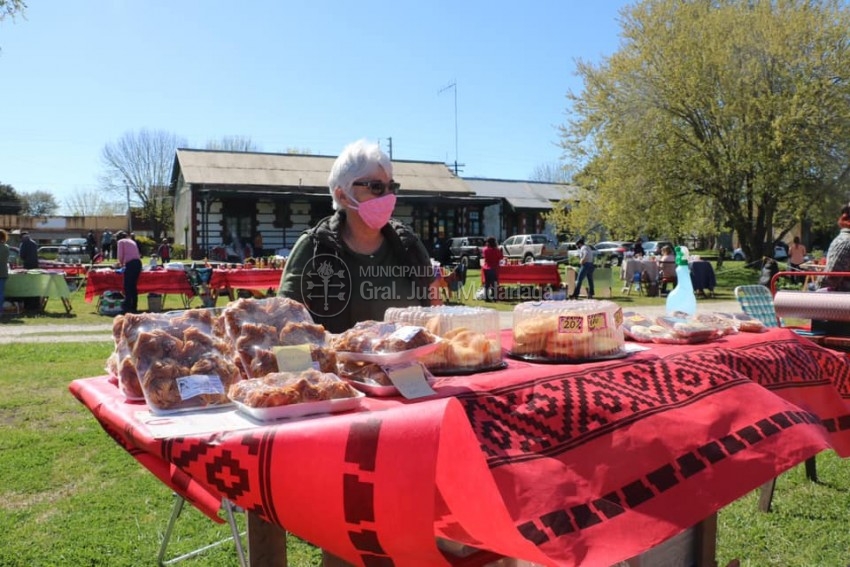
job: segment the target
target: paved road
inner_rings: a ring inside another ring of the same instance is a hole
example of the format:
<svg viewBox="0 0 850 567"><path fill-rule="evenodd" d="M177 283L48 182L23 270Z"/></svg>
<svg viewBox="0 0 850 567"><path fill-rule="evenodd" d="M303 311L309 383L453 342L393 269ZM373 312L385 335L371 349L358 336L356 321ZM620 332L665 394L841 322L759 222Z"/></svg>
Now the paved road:
<svg viewBox="0 0 850 567"><path fill-rule="evenodd" d="M0 323L0 344L36 342L112 342L111 328L111 323L102 323L82 325L67 324L21 325L5 323ZM699 308L707 311L730 312L739 312L741 309L736 301L719 301L708 303L700 303ZM656 317L665 313L665 305L661 303L657 305L637 307L633 310L650 317ZM500 312L500 326L504 329L512 328L513 319L511 312ZM632 310L631 307L625 307L626 310Z"/></svg>

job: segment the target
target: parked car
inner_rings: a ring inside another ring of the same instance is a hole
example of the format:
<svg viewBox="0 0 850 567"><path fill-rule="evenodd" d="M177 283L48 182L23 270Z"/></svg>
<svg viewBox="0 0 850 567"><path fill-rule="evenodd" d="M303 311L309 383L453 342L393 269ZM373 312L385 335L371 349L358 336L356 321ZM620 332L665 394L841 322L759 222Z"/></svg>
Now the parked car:
<svg viewBox="0 0 850 567"><path fill-rule="evenodd" d="M455 264L461 263L470 267L476 268L480 267L481 249L485 246L486 238L482 236L468 236L464 237L456 237L449 239L449 245L450 261Z"/></svg>
<svg viewBox="0 0 850 567"><path fill-rule="evenodd" d="M672 249L675 247L673 243L669 241L648 241L643 243L643 247L645 255L650 256L661 256L663 247L668 245Z"/></svg>
<svg viewBox="0 0 850 567"><path fill-rule="evenodd" d="M60 257L68 255L68 248L65 246L48 245L46 246L42 246L38 248L38 257L50 260L55 260Z"/></svg>
<svg viewBox="0 0 850 567"><path fill-rule="evenodd" d="M57 257L60 261L70 263L87 263L91 261L91 258L87 252L86 248L87 242L85 238L67 238L62 241L61 245L67 249L67 253L65 255Z"/></svg>
<svg viewBox="0 0 850 567"><path fill-rule="evenodd" d="M773 258L776 260L786 260L788 257L788 250L783 246L778 244L774 246L774 253ZM732 253L732 259L742 261L747 259L745 254L741 248L735 248Z"/></svg>
<svg viewBox="0 0 850 567"><path fill-rule="evenodd" d="M623 262L627 252L633 250L634 243L627 241L602 241L594 245L598 259L606 262L610 262L612 266L619 266Z"/></svg>
<svg viewBox="0 0 850 567"><path fill-rule="evenodd" d="M67 267L66 263L59 261L55 261L43 258L39 253L39 269L43 269L48 270L52 269L57 270L61 270L62 267ZM11 268L23 268L23 266L20 257L19 247L15 246L9 246L10 251L8 263Z"/></svg>
<svg viewBox="0 0 850 567"><path fill-rule="evenodd" d="M567 250L563 245L559 245L552 241L550 237L544 234L524 234L511 236L501 243L501 247L505 258L521 259L525 264L537 260L551 260L555 261L562 260L567 258Z"/></svg>

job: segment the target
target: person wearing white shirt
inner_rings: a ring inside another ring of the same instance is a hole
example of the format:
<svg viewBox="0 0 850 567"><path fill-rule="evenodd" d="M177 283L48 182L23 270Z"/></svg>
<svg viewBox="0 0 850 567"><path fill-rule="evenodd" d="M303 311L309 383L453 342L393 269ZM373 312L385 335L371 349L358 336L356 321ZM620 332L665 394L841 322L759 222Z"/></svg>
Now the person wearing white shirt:
<svg viewBox="0 0 850 567"><path fill-rule="evenodd" d="M594 261L594 250L590 246L585 244L584 239L581 238L576 241L576 245L580 247L579 256L580 267L575 289L571 297L573 299L578 299L583 281L587 278L588 299L592 299L594 294L594 288L593 273L595 268Z"/></svg>

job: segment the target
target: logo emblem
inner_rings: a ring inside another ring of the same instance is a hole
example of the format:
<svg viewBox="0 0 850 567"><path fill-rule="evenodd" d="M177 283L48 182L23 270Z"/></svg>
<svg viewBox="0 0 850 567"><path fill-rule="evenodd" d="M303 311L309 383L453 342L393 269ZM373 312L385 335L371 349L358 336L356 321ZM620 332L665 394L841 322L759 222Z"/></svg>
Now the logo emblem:
<svg viewBox="0 0 850 567"><path fill-rule="evenodd" d="M321 317L333 317L339 314L346 308L351 297L351 275L346 265L339 257L329 254L320 254L312 257L305 266L301 280L301 292L309 311L314 315Z"/></svg>

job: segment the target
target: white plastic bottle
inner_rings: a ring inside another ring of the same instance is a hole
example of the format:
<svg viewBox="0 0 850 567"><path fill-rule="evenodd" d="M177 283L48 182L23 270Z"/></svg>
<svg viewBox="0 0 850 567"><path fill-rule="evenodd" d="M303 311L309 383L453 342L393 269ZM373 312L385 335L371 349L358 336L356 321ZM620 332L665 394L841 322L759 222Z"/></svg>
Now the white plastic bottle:
<svg viewBox="0 0 850 567"><path fill-rule="evenodd" d="M689 252L687 248L677 246L675 249L675 255L677 283L674 289L668 294L666 302L666 310L668 315L677 312L683 312L691 316L695 315L697 308L697 304L688 266L688 258Z"/></svg>

